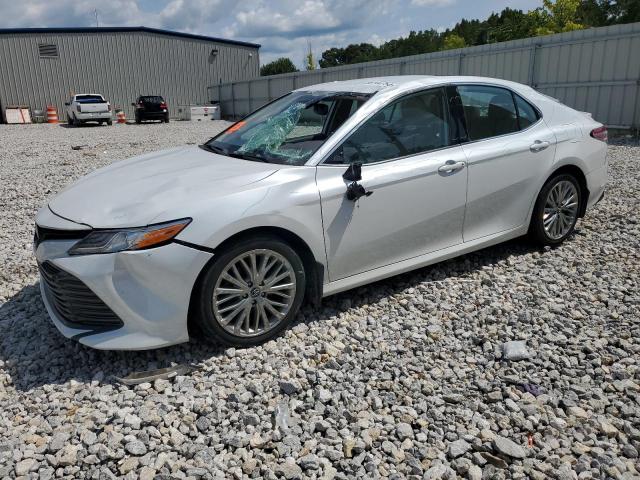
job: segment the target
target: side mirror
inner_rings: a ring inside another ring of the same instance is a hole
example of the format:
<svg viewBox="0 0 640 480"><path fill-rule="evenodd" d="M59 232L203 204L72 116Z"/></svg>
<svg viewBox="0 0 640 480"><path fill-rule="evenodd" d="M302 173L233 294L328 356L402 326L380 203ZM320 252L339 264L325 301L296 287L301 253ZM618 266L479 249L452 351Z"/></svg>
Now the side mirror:
<svg viewBox="0 0 640 480"><path fill-rule="evenodd" d="M137 103L133 102L130 104L135 107L137 105L135 104Z"/></svg>
<svg viewBox="0 0 640 480"><path fill-rule="evenodd" d="M361 171L362 167L362 163L357 162L355 163L351 163L347 169L342 176L344 180L351 182L356 182L362 179Z"/></svg>
<svg viewBox="0 0 640 480"><path fill-rule="evenodd" d="M66 106L70 106L70 103L69 102L65 102L64 105Z"/></svg>

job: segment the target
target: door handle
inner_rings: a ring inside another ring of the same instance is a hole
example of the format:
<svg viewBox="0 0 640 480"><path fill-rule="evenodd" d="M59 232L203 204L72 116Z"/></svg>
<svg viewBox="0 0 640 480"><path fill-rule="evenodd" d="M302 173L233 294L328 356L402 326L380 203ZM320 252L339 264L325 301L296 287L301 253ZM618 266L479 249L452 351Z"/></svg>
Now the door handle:
<svg viewBox="0 0 640 480"><path fill-rule="evenodd" d="M449 174L454 173L464 168L466 164L462 161L457 162L450 160L438 168L438 172L445 174Z"/></svg>
<svg viewBox="0 0 640 480"><path fill-rule="evenodd" d="M550 145L551 144L547 141L543 141L537 140L531 145L530 146L530 150L533 152L538 152L543 150L549 147Z"/></svg>

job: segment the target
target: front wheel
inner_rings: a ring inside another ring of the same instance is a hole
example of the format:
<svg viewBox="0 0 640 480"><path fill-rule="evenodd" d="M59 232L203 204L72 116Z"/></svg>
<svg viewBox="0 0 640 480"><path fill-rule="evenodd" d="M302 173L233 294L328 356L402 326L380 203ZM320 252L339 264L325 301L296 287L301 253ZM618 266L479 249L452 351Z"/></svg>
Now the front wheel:
<svg viewBox="0 0 640 480"><path fill-rule="evenodd" d="M532 238L543 245L557 245L563 242L573 231L578 218L582 197L582 193L578 182L575 177L569 174L560 174L550 179L543 187L536 201L529 231Z"/></svg>
<svg viewBox="0 0 640 480"><path fill-rule="evenodd" d="M298 254L286 243L275 237L265 236L240 241L233 246L223 251L205 273L200 286L195 319L200 330L208 339L232 346L252 346L260 344L275 337L291 324L303 300L306 282L304 266Z"/></svg>

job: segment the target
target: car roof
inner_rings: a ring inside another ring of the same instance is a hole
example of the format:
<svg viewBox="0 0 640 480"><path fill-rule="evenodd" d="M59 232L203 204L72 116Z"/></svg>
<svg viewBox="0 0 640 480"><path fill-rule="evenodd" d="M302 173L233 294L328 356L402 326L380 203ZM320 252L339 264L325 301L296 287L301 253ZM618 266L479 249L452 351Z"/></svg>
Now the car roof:
<svg viewBox="0 0 640 480"><path fill-rule="evenodd" d="M387 91L392 90L406 90L423 86L438 85L452 83L487 83L497 85L502 85L512 87L521 87L524 85L513 82L496 78L473 76L445 76L423 75L402 75L398 76L373 77L330 82L302 87L295 91L326 91L349 92L367 94L375 93L383 90Z"/></svg>

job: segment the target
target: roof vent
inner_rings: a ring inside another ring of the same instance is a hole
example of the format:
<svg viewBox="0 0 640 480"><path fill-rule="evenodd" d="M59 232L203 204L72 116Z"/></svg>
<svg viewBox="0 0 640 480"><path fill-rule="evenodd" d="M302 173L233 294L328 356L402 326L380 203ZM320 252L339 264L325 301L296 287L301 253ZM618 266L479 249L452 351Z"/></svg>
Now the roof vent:
<svg viewBox="0 0 640 480"><path fill-rule="evenodd" d="M56 58L59 56L58 52L58 48L56 44L38 44L39 54L41 58Z"/></svg>

